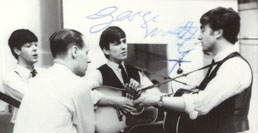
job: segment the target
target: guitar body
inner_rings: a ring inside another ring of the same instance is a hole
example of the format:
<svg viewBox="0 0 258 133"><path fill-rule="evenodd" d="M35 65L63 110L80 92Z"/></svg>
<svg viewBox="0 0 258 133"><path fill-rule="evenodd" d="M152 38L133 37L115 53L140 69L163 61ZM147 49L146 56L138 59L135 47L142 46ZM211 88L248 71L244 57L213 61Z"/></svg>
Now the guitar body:
<svg viewBox="0 0 258 133"><path fill-rule="evenodd" d="M129 114L123 115L121 122L119 119L117 114L117 110L113 107L107 106L98 106L95 112L96 128L96 132L99 133L118 133L122 131L123 130L127 132L130 132L133 128L137 126L150 124L156 120L158 114L158 110L156 108L152 107L144 108L143 112L140 112L142 113L136 115L128 113ZM109 87L104 86L95 88L93 88L104 94L108 96L118 97L122 97L122 93L121 89L113 88L115 87Z"/></svg>
<svg viewBox="0 0 258 133"><path fill-rule="evenodd" d="M180 116L185 114L186 113L172 110L166 110L167 113L166 116L164 124L164 127L165 133L177 133L178 126L180 126L180 118L181 118ZM185 89L179 89L179 91L178 89L174 95L174 97L182 96L184 94L197 92L198 91L194 91Z"/></svg>

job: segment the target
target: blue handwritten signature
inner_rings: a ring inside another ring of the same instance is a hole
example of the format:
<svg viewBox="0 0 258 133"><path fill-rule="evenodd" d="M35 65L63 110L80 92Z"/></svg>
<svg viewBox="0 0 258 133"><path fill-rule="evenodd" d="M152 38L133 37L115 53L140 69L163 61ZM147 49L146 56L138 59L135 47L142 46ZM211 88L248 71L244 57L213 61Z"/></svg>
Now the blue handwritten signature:
<svg viewBox="0 0 258 133"><path fill-rule="evenodd" d="M91 26L89 30L90 33L97 33L102 31L111 25L112 23L117 22L125 21L126 20L130 22L131 21L138 18L142 19L143 23L140 26L140 28L146 29L146 34L145 32L144 38L146 38L149 36L153 36L158 33L156 33L157 29L155 28L152 30L149 29L149 24L152 23L158 23L158 21L159 15L152 15L152 12L150 11L144 12L142 11L134 12L131 10L124 11L120 13L116 16L113 15L118 11L118 7L116 6L110 6L105 8L104 8L91 15L90 15L85 18L92 20L104 20L104 22Z"/></svg>
<svg viewBox="0 0 258 133"><path fill-rule="evenodd" d="M175 35L177 38L178 46L177 51L180 56L178 60L168 60L168 62L176 62L170 70L168 74L170 75L178 64L181 63L190 63L191 61L182 60L194 49L191 49L183 51L182 48L186 42L187 42L194 39L196 34L197 33L199 29L198 27L194 25L194 22L190 21L188 21L185 25L181 26L180 26L174 31L169 32L169 34Z"/></svg>
<svg viewBox="0 0 258 133"><path fill-rule="evenodd" d="M92 33L97 33L102 31L108 27L112 24L116 22L127 21L132 21L135 19L141 19L142 23L139 27L145 30L144 38L153 37L158 36L165 37L169 35L176 36L178 46L177 51L180 57L176 60L177 59L170 59L166 61L170 62L174 62L175 63L170 70L168 74L169 75L172 73L176 66L180 63L188 63L192 61L189 61L183 60L193 49L183 51L182 48L186 42L187 42L195 38L195 34L197 33L199 28L195 26L193 21L189 21L174 30L164 30L157 27L152 28L151 25L159 23L158 19L159 19L160 16L158 14L154 14L150 11L145 11L147 12L141 11L134 12L131 10L127 10L120 13L119 12L117 16L114 15L117 14L118 8L117 6L109 6L100 10L93 14L86 17L87 19L94 20L102 20L101 22L94 25L90 27L89 32Z"/></svg>

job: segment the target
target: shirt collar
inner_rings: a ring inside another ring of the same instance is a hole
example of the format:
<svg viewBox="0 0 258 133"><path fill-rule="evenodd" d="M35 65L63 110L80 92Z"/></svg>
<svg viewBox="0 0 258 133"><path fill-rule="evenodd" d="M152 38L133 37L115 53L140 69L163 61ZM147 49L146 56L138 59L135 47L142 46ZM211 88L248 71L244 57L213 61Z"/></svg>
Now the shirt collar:
<svg viewBox="0 0 258 133"><path fill-rule="evenodd" d="M31 77L31 70L30 70L27 68L19 64L18 63L15 69L15 71L19 73L19 75L23 78L27 78Z"/></svg>
<svg viewBox="0 0 258 133"><path fill-rule="evenodd" d="M215 62L222 60L230 54L237 51L235 47L230 47L226 49L225 49L217 54L214 58Z"/></svg>
<svg viewBox="0 0 258 133"><path fill-rule="evenodd" d="M68 67L61 63L55 62L54 63L53 67L58 70L62 72L74 74L71 69L68 68Z"/></svg>
<svg viewBox="0 0 258 133"><path fill-rule="evenodd" d="M116 63L112 61L108 60L107 63L108 66L112 69L118 71L116 70L121 70L119 68L119 64ZM124 68L124 62L120 63L123 65Z"/></svg>

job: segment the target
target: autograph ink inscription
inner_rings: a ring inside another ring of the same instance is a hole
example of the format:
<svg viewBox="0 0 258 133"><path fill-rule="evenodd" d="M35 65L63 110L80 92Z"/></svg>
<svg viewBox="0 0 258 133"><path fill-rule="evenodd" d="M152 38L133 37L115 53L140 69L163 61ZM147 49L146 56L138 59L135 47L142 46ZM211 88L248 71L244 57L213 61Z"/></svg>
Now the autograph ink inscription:
<svg viewBox="0 0 258 133"><path fill-rule="evenodd" d="M91 28L89 30L90 33L94 33L101 32L112 24L116 22L126 21L126 20L130 22L136 19L140 19L142 20L142 24L140 24L140 28L145 29L146 31L144 38L146 38L149 36L153 36L154 34L153 32L157 30L155 29L154 29L151 31L150 32L149 25L151 23L158 23L157 19L159 18L159 15L152 15L154 14L150 11L145 12L141 11L134 12L131 10L124 11L120 13L119 13L118 12L118 7L116 6L110 6L100 10L93 14L86 17L87 19L96 20L104 20L104 22L91 26ZM117 16L114 15L116 14L118 13L118 14Z"/></svg>
<svg viewBox="0 0 258 133"><path fill-rule="evenodd" d="M92 33L97 33L102 31L108 27L112 24L118 22L126 21L130 22L134 20L139 19L141 20L141 25L140 23L139 28L143 29L145 32L143 36L144 40L145 38L158 36L162 37L171 36L176 36L176 38L178 46L177 51L179 55L179 59L170 59L166 61L170 62L174 62L174 64L170 70L168 74L169 75L172 73L176 66L180 63L188 63L192 61L187 61L183 59L194 49L184 50L182 50L182 46L189 41L194 39L196 34L197 33L199 28L195 25L193 21L189 21L179 26L175 29L171 30L166 30L158 28L160 27L155 26L153 27L154 24L158 25L160 15L154 13L150 11L137 11L135 12L131 10L128 10L120 12L118 10L120 9L116 6L109 6L100 10L93 14L87 16L86 18L92 20L101 20L96 24L90 27L89 32Z"/></svg>

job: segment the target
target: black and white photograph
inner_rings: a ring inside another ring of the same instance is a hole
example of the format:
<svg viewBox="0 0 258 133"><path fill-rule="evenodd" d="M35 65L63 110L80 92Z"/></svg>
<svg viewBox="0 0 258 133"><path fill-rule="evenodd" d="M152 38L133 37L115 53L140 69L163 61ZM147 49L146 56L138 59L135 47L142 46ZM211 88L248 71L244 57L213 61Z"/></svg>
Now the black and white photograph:
<svg viewBox="0 0 258 133"><path fill-rule="evenodd" d="M258 77L258 0L252 0L10 0L6 1L2 0L0 4L0 113L0 133L258 133Z"/></svg>

